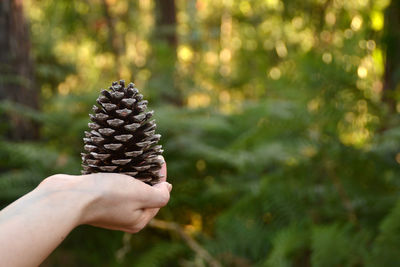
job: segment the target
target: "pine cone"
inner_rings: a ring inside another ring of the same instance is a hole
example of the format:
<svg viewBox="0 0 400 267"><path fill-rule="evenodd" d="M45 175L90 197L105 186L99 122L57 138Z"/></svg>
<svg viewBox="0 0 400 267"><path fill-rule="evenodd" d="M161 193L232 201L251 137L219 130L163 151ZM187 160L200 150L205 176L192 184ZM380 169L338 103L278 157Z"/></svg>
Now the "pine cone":
<svg viewBox="0 0 400 267"><path fill-rule="evenodd" d="M84 148L88 153L82 153L82 165L83 169L82 174L87 174L101 172L109 172L126 174L152 185L158 182L160 178L159 171L163 162L159 156L163 151L161 145L157 145L161 136L155 133L156 124L154 120L150 120L153 114L153 111L146 112L148 101L143 100L143 95L139 94L138 90L132 82L125 89L125 83L122 79L119 84L117 82L113 82L109 90L102 90L100 95L97 100L98 105L93 106L94 114L89 114L90 118L92 122L88 124L90 131L85 131Z"/></svg>

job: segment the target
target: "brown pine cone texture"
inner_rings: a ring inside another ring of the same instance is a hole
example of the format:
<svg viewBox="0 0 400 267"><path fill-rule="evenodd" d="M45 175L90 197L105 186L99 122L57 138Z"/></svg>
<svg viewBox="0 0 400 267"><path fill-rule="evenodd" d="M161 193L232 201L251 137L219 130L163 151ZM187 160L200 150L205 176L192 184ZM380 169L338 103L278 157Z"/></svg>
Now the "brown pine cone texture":
<svg viewBox="0 0 400 267"><path fill-rule="evenodd" d="M125 88L125 83L122 79L119 83L113 82L109 90L102 90L97 100L97 105L93 105L94 114L89 114L91 121L88 125L91 130L85 131L84 148L87 153L82 153L82 165L83 169L82 174L86 174L102 172L111 173L120 173L128 175L152 185L158 182L161 177L159 173L163 161L159 156L163 153L162 146L157 144L161 136L155 133L156 125L155 120L151 120L154 111L146 111L148 102L143 97L132 82Z"/></svg>

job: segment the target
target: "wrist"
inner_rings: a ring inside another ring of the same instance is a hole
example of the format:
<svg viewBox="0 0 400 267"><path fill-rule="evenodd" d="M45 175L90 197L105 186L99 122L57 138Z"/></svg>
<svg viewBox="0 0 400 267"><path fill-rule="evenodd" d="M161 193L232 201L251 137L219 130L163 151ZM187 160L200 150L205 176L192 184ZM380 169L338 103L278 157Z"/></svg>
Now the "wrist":
<svg viewBox="0 0 400 267"><path fill-rule="evenodd" d="M95 193L88 190L87 181L80 176L76 176L59 174L46 178L36 189L46 196L46 202L53 207L57 207L57 211L63 212L70 221L73 228L85 223L86 214L89 206L94 202L97 197Z"/></svg>

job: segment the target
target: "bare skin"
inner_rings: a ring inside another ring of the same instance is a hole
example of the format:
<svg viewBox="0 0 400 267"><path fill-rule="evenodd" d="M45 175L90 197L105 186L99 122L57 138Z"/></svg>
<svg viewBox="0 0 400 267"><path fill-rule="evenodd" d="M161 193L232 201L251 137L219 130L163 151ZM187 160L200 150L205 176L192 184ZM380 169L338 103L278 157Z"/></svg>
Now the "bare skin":
<svg viewBox="0 0 400 267"><path fill-rule="evenodd" d="M133 233L140 231L157 213L161 207L165 206L169 200L172 185L166 182L165 178L153 187L131 177L119 174L100 173L96 174L77 176L59 174L46 178L38 187L0 211L0 266L38 266L65 238L76 226L87 224L103 228ZM164 164L160 173L166 177L166 165Z"/></svg>

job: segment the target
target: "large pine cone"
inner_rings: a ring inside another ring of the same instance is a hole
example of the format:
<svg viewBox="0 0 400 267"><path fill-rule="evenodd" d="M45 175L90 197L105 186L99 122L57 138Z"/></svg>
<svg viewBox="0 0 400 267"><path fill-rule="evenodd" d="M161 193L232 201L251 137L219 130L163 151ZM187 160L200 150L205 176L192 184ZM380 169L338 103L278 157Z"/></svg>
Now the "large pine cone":
<svg viewBox="0 0 400 267"><path fill-rule="evenodd" d="M101 172L105 172L122 173L131 176L149 184L154 184L158 182L160 178L159 171L163 162L159 156L163 151L161 145L157 145L161 136L155 133L156 124L154 120L150 120L154 111L146 111L148 101L143 100L143 95L139 94L138 90L132 82L125 89L125 83L122 79L119 84L117 82L113 82L109 90L102 90L100 95L97 100L98 105L93 106L94 114L89 114L91 121L88 125L91 131L85 131L84 148L88 153L82 153L82 165L83 169L82 174L87 174Z"/></svg>

